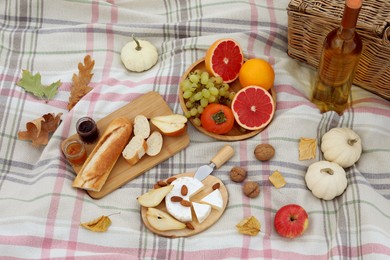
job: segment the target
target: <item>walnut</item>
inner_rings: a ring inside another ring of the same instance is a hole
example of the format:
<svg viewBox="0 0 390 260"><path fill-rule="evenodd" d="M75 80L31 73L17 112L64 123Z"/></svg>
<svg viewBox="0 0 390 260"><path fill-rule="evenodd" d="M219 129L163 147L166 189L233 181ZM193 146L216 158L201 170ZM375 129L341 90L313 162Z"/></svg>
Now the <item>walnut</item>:
<svg viewBox="0 0 390 260"><path fill-rule="evenodd" d="M244 194L250 198L254 198L258 196L260 193L260 189L259 184L253 181L249 181L244 184L243 189Z"/></svg>
<svg viewBox="0 0 390 260"><path fill-rule="evenodd" d="M233 167L230 172L230 177L232 181L237 182L243 182L247 175L247 171L243 168L239 167Z"/></svg>
<svg viewBox="0 0 390 260"><path fill-rule="evenodd" d="M258 145L257 145L254 151L254 154L257 159L261 161L265 161L269 160L274 156L275 152L275 150L272 145L268 144L260 144Z"/></svg>

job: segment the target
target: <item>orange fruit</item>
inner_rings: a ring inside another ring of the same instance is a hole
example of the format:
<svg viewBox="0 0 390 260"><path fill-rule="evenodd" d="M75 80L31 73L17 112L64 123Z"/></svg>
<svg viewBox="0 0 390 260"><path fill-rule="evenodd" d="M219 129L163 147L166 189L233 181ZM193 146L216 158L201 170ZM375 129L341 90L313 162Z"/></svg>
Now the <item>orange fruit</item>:
<svg viewBox="0 0 390 260"><path fill-rule="evenodd" d="M245 129L250 130L257 130L261 129L265 127L269 124L273 117L275 109L275 105L273 99L271 95L268 91L263 88L259 86L248 86L241 89L237 92L232 101L231 108L235 119L238 124Z"/></svg>
<svg viewBox="0 0 390 260"><path fill-rule="evenodd" d="M207 51L205 57L205 65L206 69L211 75L216 76L220 76L226 84L232 82L238 78L238 74L243 63L244 58L242 50L239 44L233 39L228 38L218 40L211 45Z"/></svg>
<svg viewBox="0 0 390 260"><path fill-rule="evenodd" d="M239 72L239 80L242 87L245 87L253 85L260 86L267 90L268 90L273 86L275 77L274 71L271 65L266 61L262 59L254 58L255 59L250 59L245 62L242 66Z"/></svg>

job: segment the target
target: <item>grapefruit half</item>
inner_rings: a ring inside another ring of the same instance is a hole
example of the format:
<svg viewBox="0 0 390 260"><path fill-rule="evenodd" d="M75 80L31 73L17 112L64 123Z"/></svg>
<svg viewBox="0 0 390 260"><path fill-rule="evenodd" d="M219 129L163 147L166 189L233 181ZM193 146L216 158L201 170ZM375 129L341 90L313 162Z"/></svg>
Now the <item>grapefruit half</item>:
<svg viewBox="0 0 390 260"><path fill-rule="evenodd" d="M257 86L248 86L238 91L232 101L231 107L233 112L234 117L237 123L242 127L248 130L258 130L263 128L269 124L273 117L275 109L275 105L273 99L271 95L268 91L261 87Z"/></svg>
<svg viewBox="0 0 390 260"><path fill-rule="evenodd" d="M206 53L205 60L205 65L206 69L211 75L216 76L220 76L225 83L230 83L237 79L242 65L244 60L243 52L239 44L233 39L228 38L218 40L212 44L209 48Z"/></svg>

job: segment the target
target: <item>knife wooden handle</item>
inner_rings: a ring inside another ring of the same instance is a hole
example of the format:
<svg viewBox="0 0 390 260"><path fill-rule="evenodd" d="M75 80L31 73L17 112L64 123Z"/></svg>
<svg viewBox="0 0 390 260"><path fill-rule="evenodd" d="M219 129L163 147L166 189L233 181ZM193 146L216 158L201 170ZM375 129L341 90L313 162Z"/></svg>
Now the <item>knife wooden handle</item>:
<svg viewBox="0 0 390 260"><path fill-rule="evenodd" d="M218 152L211 160L212 163L214 163L216 168L218 168L221 166L231 158L234 154L234 149L229 145L225 145L225 146L221 148Z"/></svg>

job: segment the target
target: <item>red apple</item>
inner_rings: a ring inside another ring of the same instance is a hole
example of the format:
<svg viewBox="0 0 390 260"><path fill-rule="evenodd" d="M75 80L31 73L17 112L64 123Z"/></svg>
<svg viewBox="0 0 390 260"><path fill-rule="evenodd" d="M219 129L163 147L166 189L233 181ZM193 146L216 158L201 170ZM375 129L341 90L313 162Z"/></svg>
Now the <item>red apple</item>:
<svg viewBox="0 0 390 260"><path fill-rule="evenodd" d="M290 204L284 206L278 210L274 218L274 227L280 236L290 238L294 238L303 234L307 228L308 224L308 215L304 208L298 205L294 204Z"/></svg>
<svg viewBox="0 0 390 260"><path fill-rule="evenodd" d="M172 115L161 116L157 116L150 119L151 123L157 127L160 131L163 134L167 136L178 136L184 134L186 130L187 122L188 121L186 117L182 115L178 114L170 114Z"/></svg>

